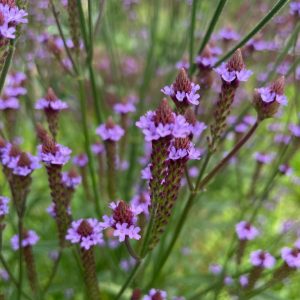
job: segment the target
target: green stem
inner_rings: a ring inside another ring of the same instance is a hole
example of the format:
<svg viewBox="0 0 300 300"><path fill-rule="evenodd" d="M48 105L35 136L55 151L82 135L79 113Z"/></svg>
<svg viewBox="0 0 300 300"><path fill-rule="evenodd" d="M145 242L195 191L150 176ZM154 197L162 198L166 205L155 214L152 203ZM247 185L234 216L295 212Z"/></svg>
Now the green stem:
<svg viewBox="0 0 300 300"><path fill-rule="evenodd" d="M241 41L222 57L220 59L214 66L214 67L218 66L223 62L229 58L237 49L242 47L257 33L278 13L280 9L281 9L290 1L288 0L279 0L273 7L269 12L245 37L241 39Z"/></svg>
<svg viewBox="0 0 300 300"><path fill-rule="evenodd" d="M193 65L194 55L193 56L194 49L194 35L196 19L196 15L198 0L193 0L192 5L192 11L190 27L190 36L189 53L189 61L191 67ZM191 68L190 71L192 70Z"/></svg>
<svg viewBox="0 0 300 300"><path fill-rule="evenodd" d="M15 40L11 40L9 44L9 52L2 70L0 78L0 95L1 93L5 82L6 76L10 67L10 66L14 52L15 48Z"/></svg>
<svg viewBox="0 0 300 300"><path fill-rule="evenodd" d="M215 27L220 16L227 1L228 0L220 0L218 5L213 15L205 34L203 38L198 52L199 54L202 52L209 40ZM192 74L195 72L196 68L196 64L190 64L191 68L190 73Z"/></svg>
<svg viewBox="0 0 300 300"><path fill-rule="evenodd" d="M21 216L19 216L18 221L18 228L19 246L19 266L18 283L19 281L17 292L17 299L20 300L21 298L22 293L23 277L23 248L22 244L23 234L23 217Z"/></svg>

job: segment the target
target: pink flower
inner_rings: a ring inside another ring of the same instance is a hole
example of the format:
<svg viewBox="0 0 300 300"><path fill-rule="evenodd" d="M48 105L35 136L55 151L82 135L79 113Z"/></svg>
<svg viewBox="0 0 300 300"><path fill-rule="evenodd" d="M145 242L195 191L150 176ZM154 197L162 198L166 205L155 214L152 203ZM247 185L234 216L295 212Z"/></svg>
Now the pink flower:
<svg viewBox="0 0 300 300"><path fill-rule="evenodd" d="M249 223L245 221L242 221L237 224L236 225L235 227L237 235L240 240L253 240L259 233L259 232L254 226Z"/></svg>
<svg viewBox="0 0 300 300"><path fill-rule="evenodd" d="M125 132L124 131L120 126L115 124L112 126L107 126L107 124L101 124L96 130L96 132L104 141L109 140L117 142L118 141L121 139Z"/></svg>
<svg viewBox="0 0 300 300"><path fill-rule="evenodd" d="M283 247L281 251L281 257L290 268L300 268L300 250L296 248L292 249L287 247Z"/></svg>
<svg viewBox="0 0 300 300"><path fill-rule="evenodd" d="M272 255L267 252L260 250L255 250L257 251L253 251L250 255L250 261L253 266L270 269L271 268L275 265L276 260L275 259Z"/></svg>

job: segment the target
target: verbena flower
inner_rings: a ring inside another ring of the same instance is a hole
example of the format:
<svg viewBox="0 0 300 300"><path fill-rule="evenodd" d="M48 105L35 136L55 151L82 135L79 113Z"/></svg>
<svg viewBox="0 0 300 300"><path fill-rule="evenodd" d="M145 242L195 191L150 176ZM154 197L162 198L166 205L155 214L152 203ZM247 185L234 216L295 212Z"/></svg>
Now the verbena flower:
<svg viewBox="0 0 300 300"><path fill-rule="evenodd" d="M145 168L141 170L141 178L146 180L150 180L152 179L151 164L148 164Z"/></svg>
<svg viewBox="0 0 300 300"><path fill-rule="evenodd" d="M256 237L258 236L259 232L254 226L249 223L245 221L242 221L235 225L236 233L237 235L240 240L252 240Z"/></svg>
<svg viewBox="0 0 300 300"><path fill-rule="evenodd" d="M69 188L74 189L81 183L82 179L83 178L79 175L77 173L74 169L72 169L68 172L63 172L62 175L62 183L63 183L65 187Z"/></svg>
<svg viewBox="0 0 300 300"><path fill-rule="evenodd" d="M257 267L269 269L273 267L275 265L276 261L274 257L270 254L267 252L261 250L257 250L250 253L250 261L252 265Z"/></svg>
<svg viewBox="0 0 300 300"><path fill-rule="evenodd" d="M38 155L41 161L45 163L45 164L58 165L63 165L67 163L69 161L70 157L72 151L69 148L59 144L54 143L54 142L50 140L48 144L39 145L38 148Z"/></svg>
<svg viewBox="0 0 300 300"><path fill-rule="evenodd" d="M166 300L167 298L167 292L162 290L156 289L151 289L148 294L149 295L144 296L143 299L144 300Z"/></svg>
<svg viewBox="0 0 300 300"><path fill-rule="evenodd" d="M244 275L240 276L239 280L240 284L242 287L246 287L248 285L249 281L249 279L247 275Z"/></svg>
<svg viewBox="0 0 300 300"><path fill-rule="evenodd" d="M0 110L5 110L9 109L14 110L18 110L20 108L20 104L18 99L17 98L12 96L8 96L4 94L3 95L0 99Z"/></svg>
<svg viewBox="0 0 300 300"><path fill-rule="evenodd" d="M52 111L60 111L68 108L68 104L59 99L51 88L49 88L45 97L38 100L35 105L35 109L39 110Z"/></svg>
<svg viewBox="0 0 300 300"><path fill-rule="evenodd" d="M100 154L104 152L105 150L104 145L103 145L100 143L94 143L93 145L92 143L91 149L94 154Z"/></svg>
<svg viewBox="0 0 300 300"><path fill-rule="evenodd" d="M300 2L296 1L292 1L290 4L290 14L297 16L300 16Z"/></svg>
<svg viewBox="0 0 300 300"><path fill-rule="evenodd" d="M56 207L55 203L52 202L47 208L46 211L51 217L56 218L57 214L56 211ZM68 215L71 215L71 208L69 205L66 210Z"/></svg>
<svg viewBox="0 0 300 300"><path fill-rule="evenodd" d="M255 152L253 156L256 161L262 164L269 164L273 161L275 157L275 153L271 153L267 154L268 153Z"/></svg>
<svg viewBox="0 0 300 300"><path fill-rule="evenodd" d="M120 140L124 134L125 133L123 128L116 124L115 125L110 117L109 119L105 124L101 124L96 130L96 132L104 141L109 140L114 141L116 142Z"/></svg>
<svg viewBox="0 0 300 300"><path fill-rule="evenodd" d="M27 176L32 173L35 169L40 168L41 166L39 163L39 158L32 155L28 153L22 152L19 157L18 162L17 160L16 165L12 168L13 172L14 175L23 176Z"/></svg>
<svg viewBox="0 0 300 300"><path fill-rule="evenodd" d="M174 83L169 86L166 86L160 90L165 94L165 95L170 96L175 103L177 105L181 103L187 105L189 104L198 105L200 96L197 92L200 88L200 86L190 81L188 77L184 68L182 68L179 72L179 73Z"/></svg>
<svg viewBox="0 0 300 300"><path fill-rule="evenodd" d="M8 214L9 210L9 208L8 204L10 200L9 198L2 196L0 196L0 218Z"/></svg>
<svg viewBox="0 0 300 300"><path fill-rule="evenodd" d="M221 273L222 271L222 266L218 264L212 264L209 266L209 270L212 274L216 275Z"/></svg>
<svg viewBox="0 0 300 300"><path fill-rule="evenodd" d="M127 114L131 112L135 112L136 108L135 108L134 104L133 104L129 102L124 102L126 103L118 103L114 105L114 108L113 106L115 112L121 114Z"/></svg>
<svg viewBox="0 0 300 300"><path fill-rule="evenodd" d="M105 229L111 227L114 229L113 236L118 237L120 242L123 242L125 239L127 237L131 239L139 240L141 237L139 233L142 230L136 225L137 219L137 215L141 213L141 210L137 207L130 205L130 206L123 201L115 202L111 202L109 206L113 211L112 216L103 215L103 222L100 223L102 228Z"/></svg>
<svg viewBox="0 0 300 300"><path fill-rule="evenodd" d="M39 241L39 237L34 230L29 230L23 234L23 237L21 242L21 246L23 247L32 246L36 244ZM11 238L11 245L14 251L19 249L19 235L17 234Z"/></svg>
<svg viewBox="0 0 300 300"><path fill-rule="evenodd" d="M88 161L88 156L85 154L83 153L78 155L73 158L73 163L77 166L82 168L83 167L87 165Z"/></svg>
<svg viewBox="0 0 300 300"><path fill-rule="evenodd" d="M235 30L229 27L225 27L227 28L223 28L219 31L218 36L221 39L223 39L227 41L234 41L239 40L240 36Z"/></svg>
<svg viewBox="0 0 300 300"><path fill-rule="evenodd" d="M201 152L197 149L195 148L193 143L192 142L188 142L188 144L185 143L183 144L178 141L184 139L174 139L171 143L169 150L169 159L174 160L183 159L185 158L190 159L194 159L199 160Z"/></svg>
<svg viewBox="0 0 300 300"><path fill-rule="evenodd" d="M289 130L293 136L298 137L300 137L300 126L295 124L290 124L289 126Z"/></svg>
<svg viewBox="0 0 300 300"><path fill-rule="evenodd" d="M138 211L140 211L146 215L149 215L149 208L151 204L151 200L150 196L148 192L142 192L132 198L131 202L130 202L132 206L136 208L135 210Z"/></svg>
<svg viewBox="0 0 300 300"><path fill-rule="evenodd" d="M12 169L12 168L16 167L18 161L21 154L21 152L18 147L17 145L13 144L7 143L5 147L3 148L1 157L1 161L3 165L7 167Z"/></svg>
<svg viewBox="0 0 300 300"><path fill-rule="evenodd" d="M225 82L230 83L236 81L247 81L249 78L253 73L251 70L247 70L243 61L240 51L236 51L232 59L230 59L228 63L222 63L220 67L215 68L215 70L221 77Z"/></svg>
<svg viewBox="0 0 300 300"><path fill-rule="evenodd" d="M300 249L296 248L293 248L285 247L281 249L281 257L290 268L295 268L299 269L300 267Z"/></svg>
<svg viewBox="0 0 300 300"><path fill-rule="evenodd" d="M79 244L81 248L85 248L83 249L88 250L93 246L98 245L102 245L103 243L103 239L102 228L99 221L95 219L90 218L88 219L82 219L75 221L72 222L70 227L67 232L66 239L67 240L74 244Z"/></svg>

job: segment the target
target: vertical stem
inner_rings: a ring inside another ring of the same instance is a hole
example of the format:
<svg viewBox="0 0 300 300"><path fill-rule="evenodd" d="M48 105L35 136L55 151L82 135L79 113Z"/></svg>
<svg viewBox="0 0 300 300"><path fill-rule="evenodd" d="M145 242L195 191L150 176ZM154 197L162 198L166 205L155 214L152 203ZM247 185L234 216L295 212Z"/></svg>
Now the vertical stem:
<svg viewBox="0 0 300 300"><path fill-rule="evenodd" d="M23 281L23 249L22 245L23 233L23 216L21 215L19 215L18 220L18 228L19 246L19 266L18 283L19 281L17 292L17 299L20 300L21 300L22 291Z"/></svg>

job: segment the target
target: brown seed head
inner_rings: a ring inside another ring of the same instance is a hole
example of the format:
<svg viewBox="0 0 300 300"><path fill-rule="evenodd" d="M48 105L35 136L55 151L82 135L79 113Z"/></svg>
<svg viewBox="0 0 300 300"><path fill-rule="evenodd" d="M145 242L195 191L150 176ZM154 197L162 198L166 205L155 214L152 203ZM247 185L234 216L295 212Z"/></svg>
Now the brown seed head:
<svg viewBox="0 0 300 300"><path fill-rule="evenodd" d="M211 49L209 45L206 45L203 50L201 54L201 56L209 58L212 57Z"/></svg>
<svg viewBox="0 0 300 300"><path fill-rule="evenodd" d="M49 101L49 102L53 102L57 100L58 98L54 91L50 86L47 91L47 93L45 97L45 99Z"/></svg>
<svg viewBox="0 0 300 300"><path fill-rule="evenodd" d="M6 142L1 136L0 138L0 149L5 147L6 146Z"/></svg>
<svg viewBox="0 0 300 300"><path fill-rule="evenodd" d="M185 115L184 115L188 123L192 125L195 125L197 121L194 111L190 108L188 108L185 113Z"/></svg>
<svg viewBox="0 0 300 300"><path fill-rule="evenodd" d="M44 128L39 122L36 126L36 129L37 135L41 143L43 143L46 138L47 138L48 134L46 130Z"/></svg>
<svg viewBox="0 0 300 300"><path fill-rule="evenodd" d="M79 176L78 172L77 171L74 167L73 167L69 170L68 175L70 178L75 178Z"/></svg>
<svg viewBox="0 0 300 300"><path fill-rule="evenodd" d="M154 121L157 126L159 123L166 124L174 123L175 119L173 113L173 111L168 102L166 98L164 98L161 102L159 106L156 111L156 113L154 117Z"/></svg>
<svg viewBox="0 0 300 300"><path fill-rule="evenodd" d="M163 298L160 292L158 291L152 296L152 300L163 300Z"/></svg>
<svg viewBox="0 0 300 300"><path fill-rule="evenodd" d="M228 69L231 71L240 71L245 68L245 66L242 55L241 49L237 49L233 55L230 59L227 64Z"/></svg>
<svg viewBox="0 0 300 300"><path fill-rule="evenodd" d="M126 224L131 225L132 222L133 214L129 207L127 203L121 200L116 208L113 213L113 219L117 222L124 223L128 223Z"/></svg>
<svg viewBox="0 0 300 300"><path fill-rule="evenodd" d="M141 290L137 288L138 289L134 289L132 293L131 300L140 300L142 296L142 294Z"/></svg>
<svg viewBox="0 0 300 300"><path fill-rule="evenodd" d="M111 129L115 127L115 124L111 116L110 116L107 121L106 124L106 128Z"/></svg>
<svg viewBox="0 0 300 300"><path fill-rule="evenodd" d="M174 147L177 149L187 149L185 150L189 149L190 145L190 139L186 137L187 138L175 138L174 143Z"/></svg>
<svg viewBox="0 0 300 300"><path fill-rule="evenodd" d="M9 152L9 156L12 157L16 157L21 154L21 152L19 148L16 144L12 144L12 145Z"/></svg>
<svg viewBox="0 0 300 300"><path fill-rule="evenodd" d="M22 152L18 161L17 165L21 167L23 167L30 166L31 162L29 157L26 152Z"/></svg>
<svg viewBox="0 0 300 300"><path fill-rule="evenodd" d="M91 225L86 220L82 220L82 221L77 230L77 233L84 237L86 237L93 233L93 229Z"/></svg>
<svg viewBox="0 0 300 300"><path fill-rule="evenodd" d="M191 82L189 78L185 69L183 68L181 68L177 76L173 85L174 90L176 94L176 91L183 91L187 93L191 92L192 87Z"/></svg>
<svg viewBox="0 0 300 300"><path fill-rule="evenodd" d="M0 0L0 3L4 5L8 5L10 8L14 8L16 5L15 0Z"/></svg>

